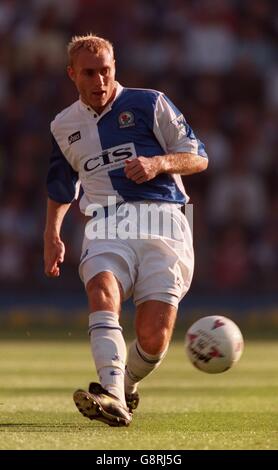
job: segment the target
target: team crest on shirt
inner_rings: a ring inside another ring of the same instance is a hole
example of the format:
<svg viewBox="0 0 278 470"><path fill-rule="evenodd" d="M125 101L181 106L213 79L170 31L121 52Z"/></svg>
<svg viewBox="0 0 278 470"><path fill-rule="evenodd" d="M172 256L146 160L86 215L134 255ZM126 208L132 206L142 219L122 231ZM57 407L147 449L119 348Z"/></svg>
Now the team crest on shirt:
<svg viewBox="0 0 278 470"><path fill-rule="evenodd" d="M119 118L118 116L119 127L122 128L134 126L135 124L134 114L132 112L128 111L123 111L125 112L120 113Z"/></svg>

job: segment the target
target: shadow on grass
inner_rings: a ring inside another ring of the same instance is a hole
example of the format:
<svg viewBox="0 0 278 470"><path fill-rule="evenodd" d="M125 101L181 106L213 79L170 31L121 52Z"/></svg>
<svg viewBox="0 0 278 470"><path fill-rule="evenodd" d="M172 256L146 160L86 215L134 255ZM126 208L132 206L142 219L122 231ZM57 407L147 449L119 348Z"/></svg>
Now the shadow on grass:
<svg viewBox="0 0 278 470"><path fill-rule="evenodd" d="M25 395L31 395L36 394L34 395L41 394L39 395L52 394L54 395L59 394L65 394L71 396L73 392L73 388L60 387L51 387L47 388L43 387L44 388L37 386L39 387L19 387L21 388L11 387L12 388L6 387L1 389L1 395L18 396L20 392L20 396ZM2 402L2 400L0 404L1 406Z"/></svg>
<svg viewBox="0 0 278 470"><path fill-rule="evenodd" d="M80 424L69 423L59 424L48 423L43 424L27 423L0 423L0 432L51 432L55 433L60 432L72 432L88 430L92 430L96 428L96 427L104 429L106 428L102 424L95 421L93 426L89 423L84 425Z"/></svg>

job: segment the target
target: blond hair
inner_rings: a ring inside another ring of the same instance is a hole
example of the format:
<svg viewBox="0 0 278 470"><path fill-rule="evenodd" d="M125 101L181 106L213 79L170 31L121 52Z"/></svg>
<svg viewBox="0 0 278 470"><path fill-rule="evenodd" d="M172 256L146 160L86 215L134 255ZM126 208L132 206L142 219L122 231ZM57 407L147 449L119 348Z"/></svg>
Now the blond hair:
<svg viewBox="0 0 278 470"><path fill-rule="evenodd" d="M83 36L74 36L68 44L67 49L70 66L73 62L73 57L76 53L82 49L88 50L97 55L102 51L106 50L110 53L112 58L114 58L114 52L112 43L105 39L97 36L91 33Z"/></svg>

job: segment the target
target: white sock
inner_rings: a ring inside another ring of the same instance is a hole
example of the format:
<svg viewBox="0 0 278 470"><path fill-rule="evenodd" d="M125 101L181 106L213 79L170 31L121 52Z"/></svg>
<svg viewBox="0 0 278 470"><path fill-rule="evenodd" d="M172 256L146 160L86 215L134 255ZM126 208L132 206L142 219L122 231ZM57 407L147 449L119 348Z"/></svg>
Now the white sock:
<svg viewBox="0 0 278 470"><path fill-rule="evenodd" d="M162 352L156 355L152 355L144 352L139 343L136 339L129 347L127 364L125 371L125 392L129 394L135 392L137 388L139 382L153 371L159 366L166 354L168 347Z"/></svg>
<svg viewBox="0 0 278 470"><path fill-rule="evenodd" d="M102 387L117 397L125 404L124 379L126 355L126 345L122 333L122 329L119 323L117 314L109 311L97 311L89 315L89 329L91 348L92 353L99 378Z"/></svg>

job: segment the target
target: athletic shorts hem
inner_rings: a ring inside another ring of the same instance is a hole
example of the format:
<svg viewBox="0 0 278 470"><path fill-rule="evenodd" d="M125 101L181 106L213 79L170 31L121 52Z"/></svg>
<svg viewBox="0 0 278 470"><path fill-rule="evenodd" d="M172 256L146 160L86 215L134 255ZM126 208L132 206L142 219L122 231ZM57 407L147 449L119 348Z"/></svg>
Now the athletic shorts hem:
<svg viewBox="0 0 278 470"><path fill-rule="evenodd" d="M180 301L179 297L174 294L170 293L153 293L144 296L138 299L134 300L135 305L138 306L143 303L150 300L154 300L164 302L164 303L172 305L177 308Z"/></svg>

